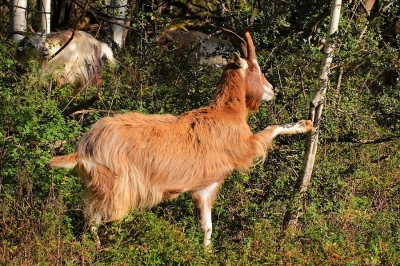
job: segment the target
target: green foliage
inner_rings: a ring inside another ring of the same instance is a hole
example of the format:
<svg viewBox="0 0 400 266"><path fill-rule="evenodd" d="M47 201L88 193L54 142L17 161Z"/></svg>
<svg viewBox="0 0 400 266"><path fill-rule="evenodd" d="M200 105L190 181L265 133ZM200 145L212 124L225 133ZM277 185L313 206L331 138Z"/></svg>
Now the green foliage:
<svg viewBox="0 0 400 266"><path fill-rule="evenodd" d="M88 127L102 117L120 112L137 111L150 114L179 113L208 104L222 70L207 66L188 65L186 58L176 58L159 50L152 36L146 35L145 28L149 21L157 21L159 28L165 28L179 12L174 8L169 15L141 10L131 14L132 31L126 47L115 52L119 63L116 69L105 68L102 89L90 88L83 94L71 99L72 86L60 88L40 80L41 70L33 63L27 72L13 60L14 45L5 41L0 43L0 187L0 263L15 265L243 265L400 265L400 220L398 214L400 187L400 155L399 151L400 99L398 56L399 37L390 37L388 33L395 20L400 5L395 1L383 1L388 7L365 18L353 2L344 4L330 82L321 127L317 159L304 205L306 209L297 230L281 231L281 223L287 206L298 206L298 198L292 196L296 181L301 169L305 140L304 135L278 137L266 160L246 172L234 172L222 186L213 208L213 244L211 253L202 248L202 236L193 203L187 194L172 202L167 202L146 211L136 210L119 223L107 223L100 228L100 235L106 249L98 251L82 217L82 188L76 172L51 169L47 161L54 155L72 152ZM319 40L325 36L329 21L329 1L310 1L305 4L298 1L272 1L271 8L262 8L256 15L252 33L257 49L260 66L275 88L275 100L262 104L259 112L249 116L249 124L255 133L272 124L280 124L307 118L308 106L317 82L321 57ZM247 2L237 2L225 16L225 25L238 30L249 25L253 7ZM101 95L99 100L85 108L85 112L65 113L97 94ZM341 86L336 86L342 69Z"/></svg>

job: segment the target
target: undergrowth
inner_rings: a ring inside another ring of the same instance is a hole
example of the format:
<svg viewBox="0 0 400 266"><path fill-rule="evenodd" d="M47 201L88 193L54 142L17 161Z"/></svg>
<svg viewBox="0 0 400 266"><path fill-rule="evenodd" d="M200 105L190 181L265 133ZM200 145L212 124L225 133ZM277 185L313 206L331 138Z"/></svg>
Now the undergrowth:
<svg viewBox="0 0 400 266"><path fill-rule="evenodd" d="M76 172L49 168L48 161L54 154L67 154L72 152L88 127L102 117L129 111L137 111L150 114L179 113L208 104L221 71L213 67L183 65L178 59L166 54L162 55L150 37L131 40L125 49L115 52L120 65L114 70L107 67L103 74L104 83L101 89L89 88L75 99L71 99L72 86L60 88L40 80L40 70L32 64L30 71L25 71L13 59L14 44L9 41L0 43L0 264L9 265L400 265L400 220L399 216L400 188L400 160L398 131L399 119L399 84L384 84L384 70L394 70L390 63L396 56L396 50L377 41L379 20L374 25L361 42L350 33L338 36L342 46L335 59L344 69L341 88L335 87L340 67L334 68L320 134L320 142L312 179L304 205L306 211L301 218L298 229L281 230L283 216L292 199L295 183L300 171L305 142L305 136L279 137L264 163L257 165L247 172L234 172L222 186L213 208L213 236L212 253L202 247L202 235L192 200L185 194L174 201L164 203L149 210L136 210L119 222L104 224L100 229L100 236L105 244L102 250L97 249L84 221L82 210L83 190ZM292 32L276 16L271 22L267 18L272 15L267 12L259 21L269 27L269 38L263 37L263 31L256 28L254 34L261 67L275 88L276 96L272 102L263 103L258 113L249 115L249 123L254 133L271 124L281 124L306 118L319 68L321 53L317 48L318 43L308 43L306 36ZM96 95L101 95L95 103L85 107L87 99ZM343 16L342 27L352 23L349 17ZM321 23L318 34L322 35L326 30L326 23ZM290 19L281 13L281 20ZM76 111L75 106L85 106Z"/></svg>

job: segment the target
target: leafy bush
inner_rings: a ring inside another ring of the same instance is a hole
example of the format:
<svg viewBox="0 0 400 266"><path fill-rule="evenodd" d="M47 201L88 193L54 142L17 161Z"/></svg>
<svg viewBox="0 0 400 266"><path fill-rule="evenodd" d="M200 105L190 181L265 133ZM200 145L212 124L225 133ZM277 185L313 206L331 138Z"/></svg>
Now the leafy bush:
<svg viewBox="0 0 400 266"><path fill-rule="evenodd" d="M15 265L56 264L75 265L97 264L111 265L190 265L400 265L400 223L398 212L400 189L399 118L399 101L398 38L386 35L389 25L394 24L399 7L395 1L384 11L366 19L352 2L344 4L336 53L321 128L319 149L312 179L305 202L306 212L301 218L298 230L281 231L281 223L287 206L294 204L293 191L301 167L305 136L280 136L265 162L257 165L248 172L234 172L223 185L213 208L213 252L209 253L202 248L202 236L192 201L186 194L171 202L166 202L148 211L135 211L120 222L102 225L100 232L107 249L97 250L84 222L82 211L82 187L75 171L49 169L48 160L52 155L71 153L88 127L102 117L128 111L177 114L207 104L212 95L221 70L212 67L188 65L166 53L161 53L151 36L145 34L146 19L157 19L162 29L172 21L168 15L140 10L132 16L133 31L126 48L115 51L119 64L117 69L106 69L103 74L104 83L101 89L89 88L85 94L73 99L69 96L72 88L43 85L38 67L33 64L26 72L13 60L12 52L16 46L7 41L0 42L0 211L0 262ZM321 54L319 41L327 32L329 3L325 1L312 1L307 4L273 1L272 8L261 9L256 16L252 34L258 51L260 66L276 89L276 98L262 105L259 113L249 115L249 123L255 133L272 124L280 124L306 118L318 75ZM238 30L249 24L252 9L244 4L232 7L224 21ZM99 99L89 104L87 100L99 94ZM386 79L390 73L391 83ZM341 86L336 86L340 77Z"/></svg>

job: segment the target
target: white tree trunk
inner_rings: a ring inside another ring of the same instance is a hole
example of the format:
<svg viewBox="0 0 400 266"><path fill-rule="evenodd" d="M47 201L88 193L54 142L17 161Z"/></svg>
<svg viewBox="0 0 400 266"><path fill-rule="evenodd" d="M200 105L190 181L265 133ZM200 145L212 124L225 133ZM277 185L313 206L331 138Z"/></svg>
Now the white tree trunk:
<svg viewBox="0 0 400 266"><path fill-rule="evenodd" d="M330 69L332 61L334 49L335 49L335 34L337 33L340 16L341 4L341 0L332 0L329 29L327 34L328 36L324 41L325 47L320 67L319 82L313 98L310 105L309 116L313 123L313 129L309 135L301 173L298 182L296 189L296 195L300 194L300 198L302 202L308 188L311 179L312 171L314 166L316 153L318 144L319 127L327 89L329 81ZM303 212L302 208L303 204L300 204L300 206L296 206L294 211L293 208L288 208L283 223L283 228L291 227L295 227L299 218Z"/></svg>
<svg viewBox="0 0 400 266"><path fill-rule="evenodd" d="M41 3L41 30L44 30L45 33L50 33L51 21L51 0L42 0Z"/></svg>
<svg viewBox="0 0 400 266"><path fill-rule="evenodd" d="M25 31L27 27L27 15L26 10L28 1L26 0L13 0L12 3L12 8L10 14L10 28L11 32L16 31ZM11 39L15 41L21 40L24 36L17 34L11 35Z"/></svg>
<svg viewBox="0 0 400 266"><path fill-rule="evenodd" d="M116 21L119 24L112 24L111 27L114 42L120 47L123 47L125 42L124 37L124 31L125 19L124 21L126 11L127 9L128 0L111 0L111 8L115 17L117 18Z"/></svg>

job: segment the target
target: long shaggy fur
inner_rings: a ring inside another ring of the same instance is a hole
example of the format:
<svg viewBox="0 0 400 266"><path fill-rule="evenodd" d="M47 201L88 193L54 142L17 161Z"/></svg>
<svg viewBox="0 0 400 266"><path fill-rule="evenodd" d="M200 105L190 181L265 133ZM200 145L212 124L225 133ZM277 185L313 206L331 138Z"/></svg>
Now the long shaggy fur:
<svg viewBox="0 0 400 266"><path fill-rule="evenodd" d="M74 36L70 43L56 56L49 60L70 38L72 34L71 30L61 32L51 33L42 37L36 34L25 37L20 43L17 52L16 57L19 62L23 64L32 59L39 61L45 76L50 75L55 78L58 86L62 86L66 84L76 84L76 92L85 86L89 85L91 86L100 87L102 82L101 75L104 66L103 57L107 59L111 66L115 66L116 62L111 49L108 45L95 39L94 37L87 33L79 30L75 31Z"/></svg>
<svg viewBox="0 0 400 266"><path fill-rule="evenodd" d="M191 194L200 210L201 226L204 233L204 245L209 246L212 231L211 214L211 207L219 186L234 169L248 169L256 158L265 156L267 151L276 135L304 133L312 129L309 121L283 126L271 126L257 134L252 133L246 119L249 111L257 111L260 103L264 99L270 99L273 95L272 87L261 73L255 57L254 46L249 45L250 58L242 59L235 53L231 62L227 65L220 80L214 97L209 106L187 112L178 116L166 115L146 115L138 113L127 113L104 118L95 123L79 143L75 152L71 155L55 157L50 160L51 166L77 169L86 189L85 201L87 219L96 222L118 220L134 208L149 208L164 200L173 199L182 193L187 192ZM247 35L248 42L252 43L251 38Z"/></svg>
<svg viewBox="0 0 400 266"><path fill-rule="evenodd" d="M153 206L165 199L172 198L184 192L196 191L216 182L221 183L232 170L240 168L249 168L256 156L263 156L271 143L254 137L246 121L247 112L246 99L254 97L261 99L258 91L246 90L243 78L232 64L224 73L217 91L217 96L208 107L191 111L176 117L169 115L146 115L138 113L122 114L101 119L89 131L80 142L75 153L69 156L55 157L50 162L52 166L71 168L75 167L80 174L87 190L87 211L89 215L100 212L103 221L110 221L122 218L126 213L135 208L145 208ZM259 103L255 103L249 109L256 109Z"/></svg>

